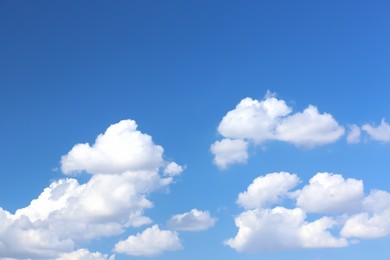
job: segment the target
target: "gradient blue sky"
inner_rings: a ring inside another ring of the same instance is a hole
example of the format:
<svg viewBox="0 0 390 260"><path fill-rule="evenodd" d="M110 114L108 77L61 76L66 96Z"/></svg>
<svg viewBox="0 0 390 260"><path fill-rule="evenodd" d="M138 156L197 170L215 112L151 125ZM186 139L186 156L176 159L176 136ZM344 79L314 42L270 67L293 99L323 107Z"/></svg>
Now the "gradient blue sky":
<svg viewBox="0 0 390 260"><path fill-rule="evenodd" d="M187 167L170 187L170 193L156 192L149 196L155 207L144 211L161 228L166 228L166 222L172 215L189 211L193 208L205 210L218 219L214 227L201 232L179 232L183 249L158 255L157 259L390 259L389 237L362 241L344 248L320 249L300 249L281 252L247 254L238 252L223 244L223 240L236 236L237 230L233 218L243 211L235 202L239 193L244 191L255 178L271 172L286 171L298 174L304 186L312 176L321 171L343 174L345 178L363 179L366 193L371 189L390 191L390 143L364 140L358 144L348 144L344 137L331 144L311 149L301 149L287 143L271 142L250 148L248 162L220 170L214 165L210 145L221 138L217 128L223 117L245 97L261 100L269 89L297 112L303 110L310 104L317 106L320 112L330 113L347 131L349 124L379 124L382 118L390 121L390 15L389 1L57 1L0 1L0 116L1 120L0 151L0 207L12 213L26 206L53 181L64 177L60 169L61 156L67 154L75 144L88 142L92 145L97 135L104 132L107 127L124 119L135 119L141 132L151 135L155 143L164 147L164 157ZM115 243L145 229L149 225L138 228L131 228L121 235L86 242L75 246L111 255ZM76 176L82 182L88 181L89 175ZM116 259L128 259L126 255L116 254Z"/></svg>

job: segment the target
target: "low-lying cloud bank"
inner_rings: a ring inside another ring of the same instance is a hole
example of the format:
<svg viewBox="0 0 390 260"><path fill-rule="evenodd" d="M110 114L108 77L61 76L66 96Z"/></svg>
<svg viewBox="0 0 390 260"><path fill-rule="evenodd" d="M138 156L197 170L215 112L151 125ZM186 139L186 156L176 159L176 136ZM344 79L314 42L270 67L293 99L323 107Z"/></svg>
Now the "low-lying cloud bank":
<svg viewBox="0 0 390 260"><path fill-rule="evenodd" d="M383 237L390 235L390 193L382 190L371 190L368 194L364 193L363 181L351 178L346 179L341 175L324 172L315 174L304 187L300 189L292 190L298 185L300 181L297 175L285 172L277 172L258 177L248 186L247 190L238 195L237 204L245 210L235 218L235 223L238 229L236 236L226 240L225 244L240 252L248 252L252 253L268 251L280 251L292 249L315 248L325 248L344 247L357 240ZM289 208L281 206L288 200L293 207ZM309 220L308 216L316 212L317 219Z"/></svg>

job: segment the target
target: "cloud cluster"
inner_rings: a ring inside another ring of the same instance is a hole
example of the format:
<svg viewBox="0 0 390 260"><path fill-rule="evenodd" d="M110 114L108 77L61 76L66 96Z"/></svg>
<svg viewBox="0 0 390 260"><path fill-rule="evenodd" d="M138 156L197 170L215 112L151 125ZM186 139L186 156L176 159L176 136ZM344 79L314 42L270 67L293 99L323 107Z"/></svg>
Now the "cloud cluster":
<svg viewBox="0 0 390 260"><path fill-rule="evenodd" d="M281 172L268 174L257 178L250 184L245 192L238 194L237 204L246 209L234 219L238 230L236 236L225 241L225 244L240 252L249 252L253 253L267 251L275 251L304 248L317 248L344 247L349 245L352 239L364 239L381 237L390 235L390 193L376 189L365 195L362 181L350 178L346 179L341 175L324 172L318 173L312 177L307 185L300 189L293 190L299 183L298 177L294 174ZM296 205L291 209L280 206L282 202L287 199ZM316 213L316 219L309 221L308 214Z"/></svg>
<svg viewBox="0 0 390 260"><path fill-rule="evenodd" d="M218 127L218 131L225 139L215 142L211 147L211 151L214 156L214 163L220 168L226 168L229 164L246 162L248 156L247 152L248 144L258 145L267 141L281 141L290 143L296 146L310 148L335 142L344 134L344 128L337 123L333 116L327 113L320 113L315 106L310 105L302 112L292 113L292 108L288 106L284 100L280 100L269 94L262 100L257 100L248 97L240 101L236 108L228 112L223 118Z"/></svg>
<svg viewBox="0 0 390 260"><path fill-rule="evenodd" d="M123 233L127 228L140 226L151 223L151 219L144 215L144 210L153 207L153 203L148 198L151 193L167 188L172 181L174 176L178 175L184 170L181 166L173 162L163 162L163 147L154 144L151 137L138 131L136 123L131 120L124 120L109 127L104 134L99 135L93 145L85 144L76 144L61 160L61 168L65 174L76 174L80 172L90 173L91 177L87 182L80 184L77 179L69 178L61 179L53 182L35 199L27 207L17 210L14 215L0 208L0 257L43 259L61 257L67 259L78 256L83 259L107 259L106 256L81 250L70 253L81 242L103 237L113 236Z"/></svg>

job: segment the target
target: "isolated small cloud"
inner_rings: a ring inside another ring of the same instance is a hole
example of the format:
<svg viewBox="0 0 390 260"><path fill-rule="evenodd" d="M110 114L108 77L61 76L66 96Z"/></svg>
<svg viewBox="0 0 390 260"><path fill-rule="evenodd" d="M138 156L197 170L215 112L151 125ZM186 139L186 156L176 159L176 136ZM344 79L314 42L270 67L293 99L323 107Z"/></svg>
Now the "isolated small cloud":
<svg viewBox="0 0 390 260"><path fill-rule="evenodd" d="M239 194L237 201L238 204L245 209L261 208L265 206L269 206L275 203L280 202L283 198L287 196L288 192L293 188L299 183L299 178L295 174L291 174L286 172L281 172L279 173L272 173L256 178L248 187L246 191Z"/></svg>
<svg viewBox="0 0 390 260"><path fill-rule="evenodd" d="M324 172L325 173L318 173L310 179L309 184L304 187L296 194L300 194L296 198L298 206L307 212L326 213L331 213L350 212L358 209L361 207L361 203L364 196L363 187L363 183L361 180L351 179L344 179L341 175Z"/></svg>
<svg viewBox="0 0 390 260"><path fill-rule="evenodd" d="M171 162L169 163L168 163L164 170L164 175L171 176L175 176L179 175L183 172L184 168L176 163L175 162Z"/></svg>
<svg viewBox="0 0 390 260"><path fill-rule="evenodd" d="M201 211L196 209L192 209L190 212L182 213L184 214L179 214L172 216L170 220L168 222L168 226L173 229L175 230L182 231L199 231L208 229L214 225L216 221L216 219L212 217L208 211Z"/></svg>
<svg viewBox="0 0 390 260"><path fill-rule="evenodd" d="M382 119L381 123L379 126L375 126L368 124L363 125L362 128L370 137L372 140L384 142L390 142L390 125L384 120L386 119Z"/></svg>
<svg viewBox="0 0 390 260"><path fill-rule="evenodd" d="M360 127L354 124L350 126L349 127L349 131L347 137L347 142L351 144L355 144L360 142L361 136L361 132Z"/></svg>
<svg viewBox="0 0 390 260"><path fill-rule="evenodd" d="M159 255L167 251L174 251L182 249L182 247L177 233L173 231L167 230L160 230L157 224L151 227L136 235L129 236L126 240L120 241L115 245L114 251L117 253L121 253L133 256L154 256Z"/></svg>
<svg viewBox="0 0 390 260"><path fill-rule="evenodd" d="M79 250L68 253L64 253L60 255L57 259L58 260L115 260L115 255L109 256L107 254L103 254L99 252L90 252L86 249L79 249Z"/></svg>
<svg viewBox="0 0 390 260"><path fill-rule="evenodd" d="M137 125L135 121L131 120L123 120L118 123L111 125L104 134L100 134L92 146L87 143L79 144L75 145L68 154L61 157L61 169L66 174L72 174L84 171L93 174L119 174L125 171L154 170L160 167L163 161L162 157L163 151L162 147L153 143L151 136L144 134L137 130Z"/></svg>
<svg viewBox="0 0 390 260"><path fill-rule="evenodd" d="M214 163L217 167L221 169L225 169L229 165L235 163L246 163L248 156L248 151L247 153L248 146L248 142L240 139L230 139L226 138L220 141L216 141L213 145L212 143L210 150L214 156Z"/></svg>

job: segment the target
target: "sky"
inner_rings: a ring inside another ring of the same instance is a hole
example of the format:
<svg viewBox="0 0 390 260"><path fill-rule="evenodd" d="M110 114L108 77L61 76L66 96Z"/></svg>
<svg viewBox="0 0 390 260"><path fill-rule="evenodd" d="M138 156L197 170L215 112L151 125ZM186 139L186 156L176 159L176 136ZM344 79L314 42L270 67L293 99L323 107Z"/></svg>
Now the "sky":
<svg viewBox="0 0 390 260"><path fill-rule="evenodd" d="M388 101L390 92L390 5L388 1L124 1L19 1L0 1L0 259L265 259L390 259L390 225L390 105Z"/></svg>

